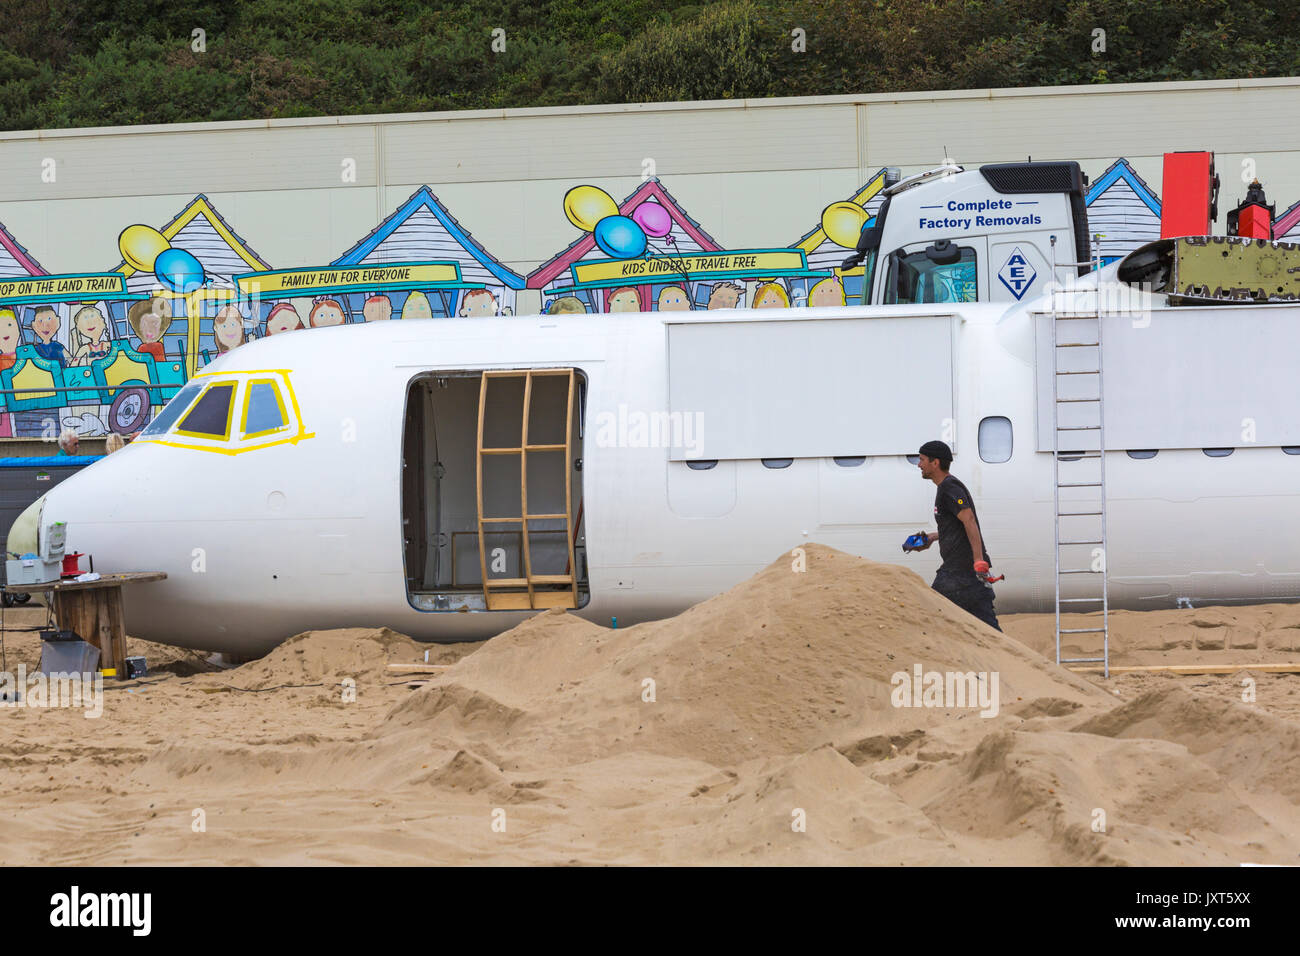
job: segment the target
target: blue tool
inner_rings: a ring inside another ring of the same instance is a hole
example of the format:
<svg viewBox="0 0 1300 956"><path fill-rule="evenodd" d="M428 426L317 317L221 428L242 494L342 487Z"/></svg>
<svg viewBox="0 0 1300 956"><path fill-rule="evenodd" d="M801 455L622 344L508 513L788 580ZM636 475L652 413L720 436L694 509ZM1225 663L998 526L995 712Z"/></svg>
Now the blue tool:
<svg viewBox="0 0 1300 956"><path fill-rule="evenodd" d="M903 552L908 552L924 548L928 542L928 534L924 532L919 532L909 536L902 545Z"/></svg>

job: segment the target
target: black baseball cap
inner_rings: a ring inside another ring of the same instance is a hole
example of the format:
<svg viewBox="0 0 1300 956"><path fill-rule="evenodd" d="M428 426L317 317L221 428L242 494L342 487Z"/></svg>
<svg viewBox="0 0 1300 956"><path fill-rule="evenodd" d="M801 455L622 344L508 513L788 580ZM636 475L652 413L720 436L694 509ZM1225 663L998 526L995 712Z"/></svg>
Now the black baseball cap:
<svg viewBox="0 0 1300 956"><path fill-rule="evenodd" d="M953 458L953 454L950 448L946 443L936 440L931 440L923 444L919 449L919 454L947 463L951 462Z"/></svg>

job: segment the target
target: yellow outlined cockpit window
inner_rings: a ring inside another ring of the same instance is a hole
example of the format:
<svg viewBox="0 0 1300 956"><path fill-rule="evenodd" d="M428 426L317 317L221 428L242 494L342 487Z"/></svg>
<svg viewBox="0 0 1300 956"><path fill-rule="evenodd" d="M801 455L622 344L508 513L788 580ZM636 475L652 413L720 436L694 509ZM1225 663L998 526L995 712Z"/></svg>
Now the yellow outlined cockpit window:
<svg viewBox="0 0 1300 956"><path fill-rule="evenodd" d="M230 437L235 393L238 381L217 381L209 385L180 422L174 434L188 437L224 441Z"/></svg>
<svg viewBox="0 0 1300 956"><path fill-rule="evenodd" d="M291 379L291 369L259 369L199 374L185 386L140 436L139 441L226 455L236 455L287 444L293 445L316 436L304 427L303 416Z"/></svg>
<svg viewBox="0 0 1300 956"><path fill-rule="evenodd" d="M248 382L245 389L241 422L241 430L244 439L260 438L279 433L289 427L289 418L277 384L273 379L253 379Z"/></svg>

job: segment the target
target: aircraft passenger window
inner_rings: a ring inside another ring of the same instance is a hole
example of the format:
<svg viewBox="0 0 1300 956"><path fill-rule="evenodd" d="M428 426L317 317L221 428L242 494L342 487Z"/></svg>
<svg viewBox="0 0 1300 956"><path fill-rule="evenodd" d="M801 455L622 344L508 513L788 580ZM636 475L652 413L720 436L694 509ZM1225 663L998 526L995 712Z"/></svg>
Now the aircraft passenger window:
<svg viewBox="0 0 1300 956"><path fill-rule="evenodd" d="M760 460L764 466L771 469L781 469L791 466L793 458L765 458Z"/></svg>
<svg viewBox="0 0 1300 956"><path fill-rule="evenodd" d="M919 455L908 455L905 456L908 463L914 466L919 465Z"/></svg>
<svg viewBox="0 0 1300 956"><path fill-rule="evenodd" d="M141 433L140 438L160 437L170 430L179 418L189 407L205 383L201 380L196 380L188 383L167 403L158 415Z"/></svg>
<svg viewBox="0 0 1300 956"><path fill-rule="evenodd" d="M202 438L213 438L224 439L229 437L233 399L236 383L232 382L224 382L210 385L181 422L176 434Z"/></svg>
<svg viewBox="0 0 1300 956"><path fill-rule="evenodd" d="M1285 454L1292 455L1300 455L1300 446L1282 446L1282 450Z"/></svg>
<svg viewBox="0 0 1300 956"><path fill-rule="evenodd" d="M1009 417L987 417L981 420L978 431L978 441L980 457L985 463L1003 463L1011 458L1013 446L1013 429Z"/></svg>
<svg viewBox="0 0 1300 956"><path fill-rule="evenodd" d="M269 380L254 380L249 383L246 393L243 414L242 431L245 438L265 436L284 429L288 424L288 417L278 390L274 382Z"/></svg>
<svg viewBox="0 0 1300 956"><path fill-rule="evenodd" d="M923 250L905 255L891 254L889 271L886 281L885 304L960 303L977 301L977 254L973 247L959 247L960 259L952 264L938 264L931 260Z"/></svg>
<svg viewBox="0 0 1300 956"><path fill-rule="evenodd" d="M836 464L842 467L856 467L861 465L866 461L866 456L853 456L851 457L834 457L833 460Z"/></svg>
<svg viewBox="0 0 1300 956"><path fill-rule="evenodd" d="M1205 448L1203 450L1204 454L1210 457L1226 457L1232 454L1234 448Z"/></svg>
<svg viewBox="0 0 1300 956"><path fill-rule="evenodd" d="M1152 449L1150 450L1128 450L1127 453L1130 458L1141 460L1153 459L1157 454L1157 450Z"/></svg>
<svg viewBox="0 0 1300 956"><path fill-rule="evenodd" d="M709 470L715 467L719 462L715 459L713 460L695 460L686 462L689 469L696 470Z"/></svg>

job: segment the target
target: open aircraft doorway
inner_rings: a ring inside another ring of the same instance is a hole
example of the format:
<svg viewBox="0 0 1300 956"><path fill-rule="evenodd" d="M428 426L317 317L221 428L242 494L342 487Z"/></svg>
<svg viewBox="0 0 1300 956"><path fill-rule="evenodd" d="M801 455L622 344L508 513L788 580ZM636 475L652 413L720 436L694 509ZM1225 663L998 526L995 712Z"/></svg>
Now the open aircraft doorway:
<svg viewBox="0 0 1300 956"><path fill-rule="evenodd" d="M408 386L404 426L401 500L406 581L410 605L421 611L535 610L582 607L590 600L582 515L583 417L586 383L583 373L570 367L473 371L435 371L418 375Z"/></svg>

